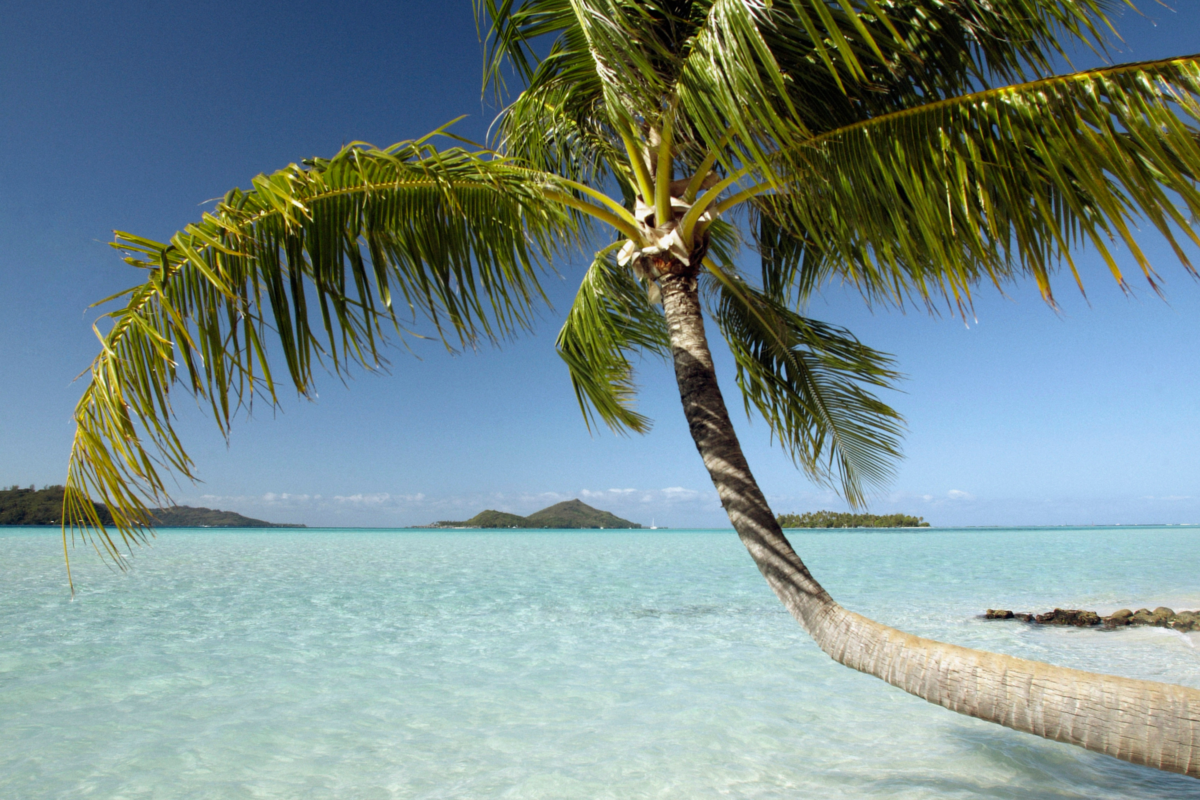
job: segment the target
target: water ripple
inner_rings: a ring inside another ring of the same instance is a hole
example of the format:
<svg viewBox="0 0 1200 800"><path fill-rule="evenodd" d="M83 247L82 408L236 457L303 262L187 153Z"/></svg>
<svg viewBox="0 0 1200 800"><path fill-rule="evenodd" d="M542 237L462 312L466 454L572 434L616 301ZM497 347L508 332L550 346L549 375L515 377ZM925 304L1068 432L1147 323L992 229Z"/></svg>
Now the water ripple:
<svg viewBox="0 0 1200 800"><path fill-rule="evenodd" d="M954 715L833 663L817 650L774 599L733 535L721 533L519 533L328 531L163 531L152 551L136 553L129 575L115 575L78 554L79 599L69 602L53 534L18 529L0 534L0 796L7 798L334 798L1192 798L1200 800L1200 784ZM1200 607L1200 556L1192 529L796 535L792 541L843 605L921 635L1086 669L1200 686L1198 636L1150 628L1109 632L984 622L975 616L986 607L1039 610L1059 605L1110 611L1122 605Z"/></svg>

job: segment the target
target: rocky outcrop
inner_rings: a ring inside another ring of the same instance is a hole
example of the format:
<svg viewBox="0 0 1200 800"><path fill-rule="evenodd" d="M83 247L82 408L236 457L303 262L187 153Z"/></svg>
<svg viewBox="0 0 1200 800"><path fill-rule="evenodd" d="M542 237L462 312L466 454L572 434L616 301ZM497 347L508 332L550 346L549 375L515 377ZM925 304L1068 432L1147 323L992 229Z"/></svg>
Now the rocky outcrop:
<svg viewBox="0 0 1200 800"><path fill-rule="evenodd" d="M1089 627L1101 624L1101 618L1096 612L1072 609L1056 609L1052 611L1034 616L1034 622L1039 624L1073 626L1078 627Z"/></svg>
<svg viewBox="0 0 1200 800"><path fill-rule="evenodd" d="M1110 629L1132 626L1144 626L1167 627L1183 632L1200 631L1200 611L1175 611L1166 607L1158 607L1152 611L1144 608L1135 611L1121 609L1108 616L1102 616L1093 611L1056 608L1049 612L1037 615L1025 612L1015 612L1005 609L988 609L984 615L984 619L997 620L1014 619L1032 624L1089 627L1101 626Z"/></svg>

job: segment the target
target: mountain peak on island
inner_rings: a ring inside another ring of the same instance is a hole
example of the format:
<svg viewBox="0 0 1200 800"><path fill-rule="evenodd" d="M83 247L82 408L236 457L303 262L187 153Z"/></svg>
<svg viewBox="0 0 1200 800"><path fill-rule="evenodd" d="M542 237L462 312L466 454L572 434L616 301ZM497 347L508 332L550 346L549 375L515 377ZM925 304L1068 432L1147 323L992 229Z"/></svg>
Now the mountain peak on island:
<svg viewBox="0 0 1200 800"><path fill-rule="evenodd" d="M555 504L525 517L493 510L486 510L466 521L440 521L428 527L436 528L512 528L535 529L641 529L641 525L618 517L609 512L594 508L577 499L573 499Z"/></svg>
<svg viewBox="0 0 1200 800"><path fill-rule="evenodd" d="M0 525L61 525L64 488L57 484L38 490L31 486L26 489L16 486L0 488ZM155 527L283 528L304 527L304 525L278 524L243 516L235 512L200 507L173 506L166 508L149 508ZM111 515L105 505L93 503L101 523L107 526L113 524Z"/></svg>
<svg viewBox="0 0 1200 800"><path fill-rule="evenodd" d="M610 512L599 510L584 503L577 498L558 503L534 513L526 518L532 527L577 528L641 528L638 524L617 517Z"/></svg>

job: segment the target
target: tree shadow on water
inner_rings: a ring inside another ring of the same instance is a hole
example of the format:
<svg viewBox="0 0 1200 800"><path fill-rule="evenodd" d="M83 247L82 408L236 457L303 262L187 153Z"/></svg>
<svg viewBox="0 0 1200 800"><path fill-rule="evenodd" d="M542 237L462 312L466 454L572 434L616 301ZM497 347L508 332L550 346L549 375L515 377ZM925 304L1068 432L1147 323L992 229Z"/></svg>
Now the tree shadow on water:
<svg viewBox="0 0 1200 800"><path fill-rule="evenodd" d="M1093 800L1200 800L1200 780L1128 763L1102 754L969 720L964 720L945 727L943 734L957 745L959 753L955 760L971 761L973 769L964 769L961 761L955 769L937 773L921 772L898 774L870 782L875 790L888 797L993 798L1007 800L1063 800L1067 798Z"/></svg>

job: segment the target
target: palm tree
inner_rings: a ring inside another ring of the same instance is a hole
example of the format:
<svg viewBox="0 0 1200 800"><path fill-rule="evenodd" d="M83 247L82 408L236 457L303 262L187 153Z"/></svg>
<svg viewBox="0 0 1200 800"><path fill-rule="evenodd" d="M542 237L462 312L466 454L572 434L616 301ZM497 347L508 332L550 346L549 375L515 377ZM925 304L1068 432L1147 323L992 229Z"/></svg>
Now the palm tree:
<svg viewBox="0 0 1200 800"><path fill-rule="evenodd" d="M832 658L952 710L1139 763L1200 777L1200 690L1071 670L921 639L873 622L839 606L815 580L783 535L741 452L714 371L703 319L705 308L733 352L740 392L809 477L837 486L855 507L890 477L903 420L870 392L895 380L890 360L842 329L804 317L805 301L831 282L851 283L872 303L968 309L975 290L1031 278L1052 304L1051 277L1065 267L1079 281L1072 253L1080 244L1094 247L1123 285L1113 242L1123 244L1152 285L1156 276L1130 230L1137 217L1153 225L1191 271L1180 241L1200 242L1192 223L1200 212L1200 56L1055 74L1052 66L1079 42L1103 53L1104 0L476 0L486 45L485 85L507 100L507 83L522 87L498 118L491 145L435 146L433 135L379 150L361 143L257 179L164 243L118 232L114 243L147 279L121 295L77 411L65 513L100 552L119 558L118 542L142 542L148 533L146 507L165 498L165 474L193 475L193 465L172 426L172 390L181 389L206 402L223 434L236 411L256 397L276 403L279 388L267 344L282 352L292 386L309 396L316 363L336 372L378 365L384 341L431 333L453 348L498 341L527 330L544 301L539 277L580 247L598 247L556 341L588 424L641 433L650 423L634 409L633 355L646 352L672 358L689 429L730 520L770 587ZM743 273L733 261L743 242L761 253L761 274ZM101 528L89 497L107 503L121 537Z"/></svg>

